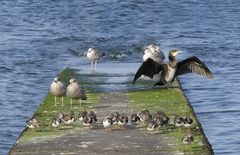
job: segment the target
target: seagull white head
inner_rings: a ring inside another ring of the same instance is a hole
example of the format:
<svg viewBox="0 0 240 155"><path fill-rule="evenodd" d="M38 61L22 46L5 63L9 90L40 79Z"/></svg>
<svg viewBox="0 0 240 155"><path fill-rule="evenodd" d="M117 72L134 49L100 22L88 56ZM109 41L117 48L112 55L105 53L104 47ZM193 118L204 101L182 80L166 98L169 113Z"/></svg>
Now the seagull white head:
<svg viewBox="0 0 240 155"><path fill-rule="evenodd" d="M94 52L94 49L93 48L89 48L87 52L89 53Z"/></svg>
<svg viewBox="0 0 240 155"><path fill-rule="evenodd" d="M70 84L77 82L75 78L71 78L69 81L69 85Z"/></svg>
<svg viewBox="0 0 240 155"><path fill-rule="evenodd" d="M159 52L160 51L160 47L156 45L152 44L148 46L146 46L145 51L154 52Z"/></svg>
<svg viewBox="0 0 240 155"><path fill-rule="evenodd" d="M56 76L54 79L54 82L58 82L59 80L58 76L57 78Z"/></svg>

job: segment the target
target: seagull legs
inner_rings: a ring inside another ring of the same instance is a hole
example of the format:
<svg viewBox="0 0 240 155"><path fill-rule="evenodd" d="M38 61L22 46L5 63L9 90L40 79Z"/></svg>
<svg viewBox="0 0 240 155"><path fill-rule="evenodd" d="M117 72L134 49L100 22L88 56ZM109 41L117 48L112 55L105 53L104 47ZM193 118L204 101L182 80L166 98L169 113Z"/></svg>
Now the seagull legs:
<svg viewBox="0 0 240 155"><path fill-rule="evenodd" d="M57 106L56 101L57 103L57 99L55 95L55 106Z"/></svg>
<svg viewBox="0 0 240 155"><path fill-rule="evenodd" d="M62 98L62 106L64 106L63 103L63 95Z"/></svg>
<svg viewBox="0 0 240 155"><path fill-rule="evenodd" d="M95 70L96 72L97 65L97 61L95 61Z"/></svg>
<svg viewBox="0 0 240 155"><path fill-rule="evenodd" d="M95 62L91 61L91 71L93 71L93 67L94 63Z"/></svg>
<svg viewBox="0 0 240 155"><path fill-rule="evenodd" d="M81 103L82 103L81 99L79 100L80 108L81 110Z"/></svg>
<svg viewBox="0 0 240 155"><path fill-rule="evenodd" d="M72 106L72 102L73 102L71 97L71 109L73 109Z"/></svg>

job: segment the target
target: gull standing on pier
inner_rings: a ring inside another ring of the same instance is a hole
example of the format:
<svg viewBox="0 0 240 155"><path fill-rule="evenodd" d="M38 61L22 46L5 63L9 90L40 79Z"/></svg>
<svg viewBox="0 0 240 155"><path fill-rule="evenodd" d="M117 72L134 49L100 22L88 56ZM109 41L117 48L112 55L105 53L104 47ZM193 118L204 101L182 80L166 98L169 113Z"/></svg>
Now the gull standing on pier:
<svg viewBox="0 0 240 155"><path fill-rule="evenodd" d="M95 66L94 69L96 72L97 62L98 60L106 54L104 53L103 53L95 49L91 48L89 48L87 52L87 57L91 62L91 70L93 70L93 64Z"/></svg>
<svg viewBox="0 0 240 155"><path fill-rule="evenodd" d="M77 79L72 78L69 80L69 84L66 91L66 96L70 97L71 99L71 110L72 108L72 101L73 103L72 99L79 100L80 106L81 109L81 100L86 100L87 98L85 92L81 86L80 86L76 80Z"/></svg>
<svg viewBox="0 0 240 155"><path fill-rule="evenodd" d="M63 84L58 77L55 77L53 82L51 83L50 88L50 93L55 96L55 107L56 105L57 107L56 102L57 98L56 97L62 97L62 107L63 105L63 96L65 96L66 90Z"/></svg>
<svg viewBox="0 0 240 155"><path fill-rule="evenodd" d="M143 60L144 61L145 61L149 58L150 58L157 63L162 63L165 58L164 53L161 51L159 46L151 44L151 45L146 46L144 51Z"/></svg>

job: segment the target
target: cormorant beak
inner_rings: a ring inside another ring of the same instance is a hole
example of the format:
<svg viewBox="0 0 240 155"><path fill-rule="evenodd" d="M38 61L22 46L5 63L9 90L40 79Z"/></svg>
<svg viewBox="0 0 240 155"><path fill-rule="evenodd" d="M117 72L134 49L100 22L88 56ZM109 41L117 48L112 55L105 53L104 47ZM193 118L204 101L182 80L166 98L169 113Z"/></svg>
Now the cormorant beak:
<svg viewBox="0 0 240 155"><path fill-rule="evenodd" d="M182 53L182 51L177 51L177 55L178 54Z"/></svg>

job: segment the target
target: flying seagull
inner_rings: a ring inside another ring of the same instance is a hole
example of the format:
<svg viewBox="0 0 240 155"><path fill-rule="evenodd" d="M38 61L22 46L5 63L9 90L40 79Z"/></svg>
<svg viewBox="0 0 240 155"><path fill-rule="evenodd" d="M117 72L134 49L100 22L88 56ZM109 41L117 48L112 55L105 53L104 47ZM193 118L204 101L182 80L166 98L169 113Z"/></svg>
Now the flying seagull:
<svg viewBox="0 0 240 155"><path fill-rule="evenodd" d="M160 80L156 83L155 82L154 86L158 85L162 86L168 83L172 83L176 77L184 74L191 73L195 73L205 77L209 79L214 79L214 77L210 70L208 68L200 59L195 56L190 57L184 60L178 62L175 57L182 51L175 50L173 50L169 52L169 61L165 63L157 63L150 58L149 58L144 62L142 64L136 73L133 81L133 85L137 79L142 75L149 76L147 77L153 78L154 75L159 73L161 72Z"/></svg>
<svg viewBox="0 0 240 155"><path fill-rule="evenodd" d="M91 48L89 48L87 52L87 57L91 62L91 70L93 70L93 66L94 66L94 70L96 70L97 65L97 61L106 54L104 53L103 53L95 49Z"/></svg>

